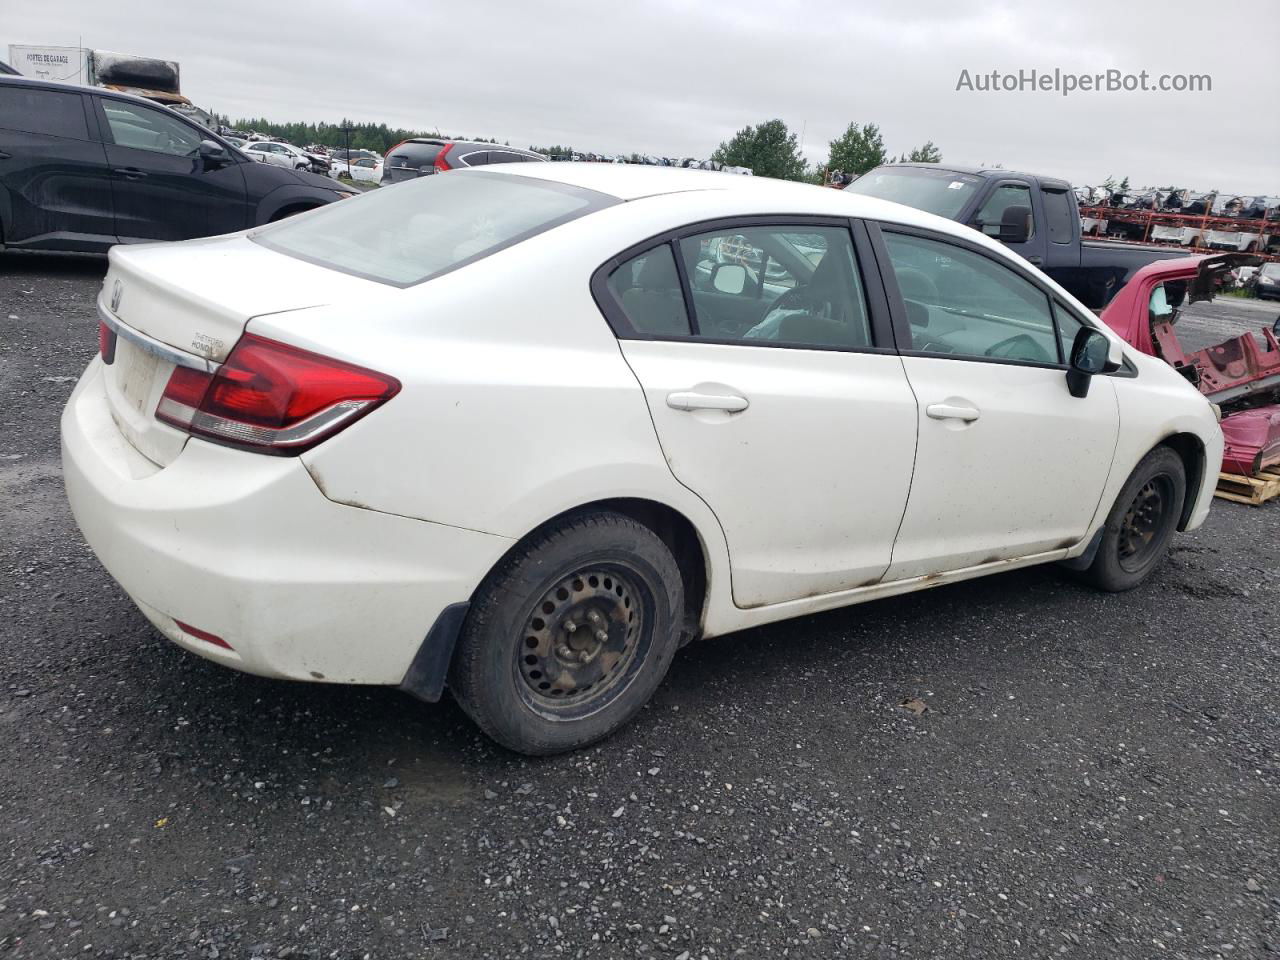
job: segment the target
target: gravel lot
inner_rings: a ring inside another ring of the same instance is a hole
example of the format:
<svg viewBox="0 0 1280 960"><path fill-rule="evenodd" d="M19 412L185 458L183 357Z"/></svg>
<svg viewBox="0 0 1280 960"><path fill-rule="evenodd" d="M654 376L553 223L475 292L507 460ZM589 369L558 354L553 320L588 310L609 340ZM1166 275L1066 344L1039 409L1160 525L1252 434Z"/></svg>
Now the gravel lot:
<svg viewBox="0 0 1280 960"><path fill-rule="evenodd" d="M699 643L683 651L651 707L607 744L572 756L530 762L490 745L449 701L430 708L395 692L272 682L226 672L161 640L102 570L74 528L61 491L56 420L74 379L97 346L92 301L103 272L102 260L0 256L0 519L0 957L60 957L708 957L1265 957L1280 953L1280 728L1277 711L1280 505L1252 508L1219 502L1204 530L1178 538L1170 560L1143 590L1105 597L1044 568L1022 571ZM1231 317L1198 307L1215 324Z"/></svg>

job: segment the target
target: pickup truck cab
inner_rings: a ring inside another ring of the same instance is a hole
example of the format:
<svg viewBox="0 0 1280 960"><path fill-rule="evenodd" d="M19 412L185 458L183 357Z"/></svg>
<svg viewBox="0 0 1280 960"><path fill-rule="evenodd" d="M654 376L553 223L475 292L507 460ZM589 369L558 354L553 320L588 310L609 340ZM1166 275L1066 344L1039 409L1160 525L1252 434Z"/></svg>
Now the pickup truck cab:
<svg viewBox="0 0 1280 960"><path fill-rule="evenodd" d="M1000 169L899 163L876 167L845 188L849 192L878 197L921 209L968 225L1001 242L1054 279L1090 308L1101 309L1134 273L1150 262L1182 256L1178 251L1161 247L1082 238L1079 210L1074 190L1066 180Z"/></svg>

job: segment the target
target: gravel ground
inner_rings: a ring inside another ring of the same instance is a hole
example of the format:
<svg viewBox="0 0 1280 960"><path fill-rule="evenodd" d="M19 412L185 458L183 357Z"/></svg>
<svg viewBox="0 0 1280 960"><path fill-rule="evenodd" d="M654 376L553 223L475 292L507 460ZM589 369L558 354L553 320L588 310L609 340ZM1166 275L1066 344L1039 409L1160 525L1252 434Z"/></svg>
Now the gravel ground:
<svg viewBox="0 0 1280 960"><path fill-rule="evenodd" d="M0 957L647 957L694 960L730 957L1266 957L1280 952L1280 721L1277 716L1280 504L1252 508L1219 502L1204 529L1178 538L1170 559L1146 587L1124 596L1099 595L1045 568L1021 571L703 642L682 652L650 708L607 744L567 757L532 762L493 747L450 702L428 707L395 692L272 682L228 672L163 642L108 578L78 535L61 494L56 419L75 378L97 345L92 300L102 274L101 260L0 257L0 650Z"/></svg>

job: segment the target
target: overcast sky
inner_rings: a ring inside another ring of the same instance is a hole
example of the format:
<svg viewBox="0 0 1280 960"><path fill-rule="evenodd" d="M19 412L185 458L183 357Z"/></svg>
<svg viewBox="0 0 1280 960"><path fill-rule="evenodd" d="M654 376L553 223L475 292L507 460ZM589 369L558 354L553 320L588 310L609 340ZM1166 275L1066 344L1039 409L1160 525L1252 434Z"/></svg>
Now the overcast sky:
<svg viewBox="0 0 1280 960"><path fill-rule="evenodd" d="M853 121L879 123L890 152L905 151L931 138L952 162L996 163L1095 185L1109 175L1130 177L1134 185L1185 186L1236 193L1280 194L1280 132L1276 88L1280 15L1278 0L1036 0L965 2L958 0L854 0L822 3L752 0L693 4L674 0L489 2L485 0L384 0L359 4L337 0L177 2L146 0L7 0L0 24L0 44L69 44L180 61L183 92L199 106L235 117L265 116L275 120L356 120L506 140L518 145L566 143L580 150L704 157L738 128L778 116L803 137L804 154L812 163L826 160L828 142ZM980 93L955 90L963 68L972 74L1056 69L1090 74L1109 70L1211 75L1211 93Z"/></svg>

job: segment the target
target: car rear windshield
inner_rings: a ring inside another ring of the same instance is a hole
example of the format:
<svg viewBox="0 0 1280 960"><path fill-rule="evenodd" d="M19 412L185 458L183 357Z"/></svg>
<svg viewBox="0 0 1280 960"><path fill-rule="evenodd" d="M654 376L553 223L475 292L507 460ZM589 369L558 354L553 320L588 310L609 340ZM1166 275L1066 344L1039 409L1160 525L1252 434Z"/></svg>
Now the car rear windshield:
<svg viewBox="0 0 1280 960"><path fill-rule="evenodd" d="M270 249L333 269L401 287L420 283L478 260L590 212L620 202L615 198L583 188L518 176L466 171L456 171L376 189L357 198L338 201L299 217L270 225L252 233L250 238Z"/></svg>
<svg viewBox="0 0 1280 960"><path fill-rule="evenodd" d="M883 166L874 169L844 188L849 192L871 196L895 202L951 219L961 211L982 181L977 177L943 169Z"/></svg>
<svg viewBox="0 0 1280 960"><path fill-rule="evenodd" d="M388 165L394 167L405 167L417 169L431 167L444 145L436 143L417 143L410 141L402 144L393 151L387 158Z"/></svg>

